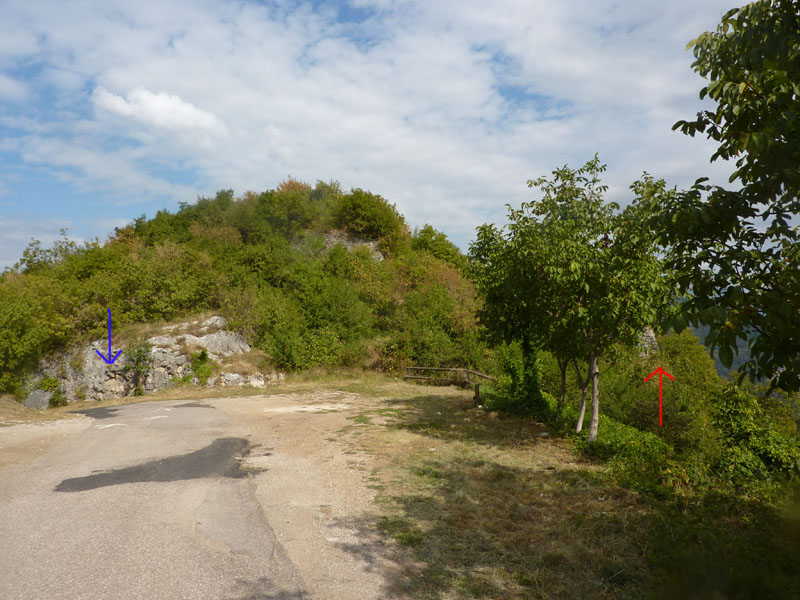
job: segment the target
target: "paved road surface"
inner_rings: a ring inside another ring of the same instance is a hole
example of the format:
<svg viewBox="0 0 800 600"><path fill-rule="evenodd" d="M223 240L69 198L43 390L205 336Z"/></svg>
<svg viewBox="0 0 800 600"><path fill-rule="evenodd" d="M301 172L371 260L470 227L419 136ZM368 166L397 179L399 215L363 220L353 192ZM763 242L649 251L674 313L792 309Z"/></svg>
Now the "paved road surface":
<svg viewBox="0 0 800 600"><path fill-rule="evenodd" d="M83 430L66 438L32 461L10 466L0 471L0 599L148 599L284 599L307 598L301 578L283 550L254 496L252 480L240 468L240 460L249 450L248 439L226 433L227 413L200 402L175 401L143 403L88 410L87 414L95 419Z"/></svg>

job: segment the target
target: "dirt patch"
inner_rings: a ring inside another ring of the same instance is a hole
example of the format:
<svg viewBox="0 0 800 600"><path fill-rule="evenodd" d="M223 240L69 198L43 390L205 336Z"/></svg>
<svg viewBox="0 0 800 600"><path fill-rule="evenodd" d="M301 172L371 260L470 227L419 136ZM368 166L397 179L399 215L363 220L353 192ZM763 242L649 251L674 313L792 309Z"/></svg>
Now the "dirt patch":
<svg viewBox="0 0 800 600"><path fill-rule="evenodd" d="M253 476L257 497L276 536L303 577L311 597L335 600L401 598L406 596L390 594L386 585L389 574L400 568L387 557L386 540L377 527L379 517L374 504L375 490L370 488L369 473L373 467L371 455L354 451L347 439L354 434L345 432L353 415L375 407L376 400L357 394L332 389L244 398L208 399L209 403L234 417L231 434L247 436L254 450L243 462L243 468L263 471Z"/></svg>
<svg viewBox="0 0 800 600"><path fill-rule="evenodd" d="M81 431L90 425L94 419L84 416L77 416L70 418L65 418L61 414L57 420L12 424L0 428L0 469L10 465L29 461L43 454L52 446Z"/></svg>

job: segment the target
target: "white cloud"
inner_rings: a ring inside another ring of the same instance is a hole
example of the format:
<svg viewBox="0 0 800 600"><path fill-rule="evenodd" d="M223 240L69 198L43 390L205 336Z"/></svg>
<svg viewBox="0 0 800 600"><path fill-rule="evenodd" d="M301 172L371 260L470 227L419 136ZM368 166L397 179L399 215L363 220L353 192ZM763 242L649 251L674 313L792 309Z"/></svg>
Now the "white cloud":
<svg viewBox="0 0 800 600"><path fill-rule="evenodd" d="M27 61L42 65L41 77L25 84L55 87L62 93L58 112L43 100L27 111L0 117L27 132L0 147L19 146L19 155L28 162L49 166L74 185L114 190L122 198L162 196L191 201L197 194L232 187L239 191L272 187L289 174L311 181L337 179L345 186L365 187L397 203L414 226L429 221L465 247L478 223L505 218L505 205L533 198L524 182L566 163L579 167L597 151L608 164L609 198L625 203L631 196L626 187L645 170L683 186L709 173L723 183L728 169L724 164L709 165L710 144L669 131L676 119L689 118L702 106L696 97L703 81L690 70L691 55L683 50L687 40L716 25L731 0L680 0L662 4L581 0L568 3L537 1L350 2L352 6L374 7L376 13L361 24L336 23L333 8L263 6L248 2L163 2L145 0L109 9L105 3L28 2L9 10L33 37L23 44ZM511 85L537 97L531 100L503 96L499 91Z"/></svg>
<svg viewBox="0 0 800 600"><path fill-rule="evenodd" d="M28 88L24 83L0 73L0 99L16 102L23 102L28 96Z"/></svg>
<svg viewBox="0 0 800 600"><path fill-rule="evenodd" d="M6 267L10 267L20 260L23 251L33 239L39 240L44 247L48 247L60 237L59 233L61 229L66 229L71 225L69 221L63 219L55 218L9 217L0 214L0 238L3 242L0 246L0 271ZM82 240L69 236L74 241L81 242Z"/></svg>
<svg viewBox="0 0 800 600"><path fill-rule="evenodd" d="M188 102L183 101L179 96L162 92L154 93L142 87L138 87L127 94L127 99L112 93L102 87L96 87L92 95L92 99L97 107L128 117L131 117L149 126L168 130L197 129L213 132L221 132L226 129L216 116L207 111L200 109Z"/></svg>

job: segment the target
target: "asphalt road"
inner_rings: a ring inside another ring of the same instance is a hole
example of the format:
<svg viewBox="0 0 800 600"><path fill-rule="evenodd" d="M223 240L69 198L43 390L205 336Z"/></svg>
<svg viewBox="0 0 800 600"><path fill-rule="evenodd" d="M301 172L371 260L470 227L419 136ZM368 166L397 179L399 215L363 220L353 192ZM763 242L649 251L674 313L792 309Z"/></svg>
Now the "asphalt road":
<svg viewBox="0 0 800 600"><path fill-rule="evenodd" d="M35 459L0 470L0 599L72 599L281 599L308 598L297 570L289 560L254 495L253 483L247 471L240 469L240 460L250 451L248 438L231 436L225 427L230 418L225 412L199 402L151 402L96 409L84 413L93 418L91 424L57 444Z"/></svg>

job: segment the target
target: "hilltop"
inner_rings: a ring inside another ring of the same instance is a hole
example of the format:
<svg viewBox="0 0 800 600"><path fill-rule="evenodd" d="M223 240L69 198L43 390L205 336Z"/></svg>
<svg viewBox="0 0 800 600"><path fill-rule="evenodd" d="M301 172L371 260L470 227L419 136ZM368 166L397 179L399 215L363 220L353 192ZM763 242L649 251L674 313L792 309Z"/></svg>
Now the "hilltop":
<svg viewBox="0 0 800 600"><path fill-rule="evenodd" d="M250 346L263 353L262 367L267 371L289 371L328 366L359 366L390 371L408 363L487 369L488 351L478 335L474 288L465 276L466 259L444 234L426 226L412 233L396 207L378 195L357 188L344 193L336 183L317 182L314 187L290 178L274 189L236 197L230 189L191 204L182 203L176 212L161 210L153 218L143 216L114 231L105 241L95 240L82 245L63 239L48 250L33 241L17 264L0 275L0 390L22 397L31 391L29 376L46 357L105 338L109 308L115 330L126 331L137 324L168 322L206 312L222 315L230 329L243 336ZM134 346L138 340L128 339L125 346Z"/></svg>

